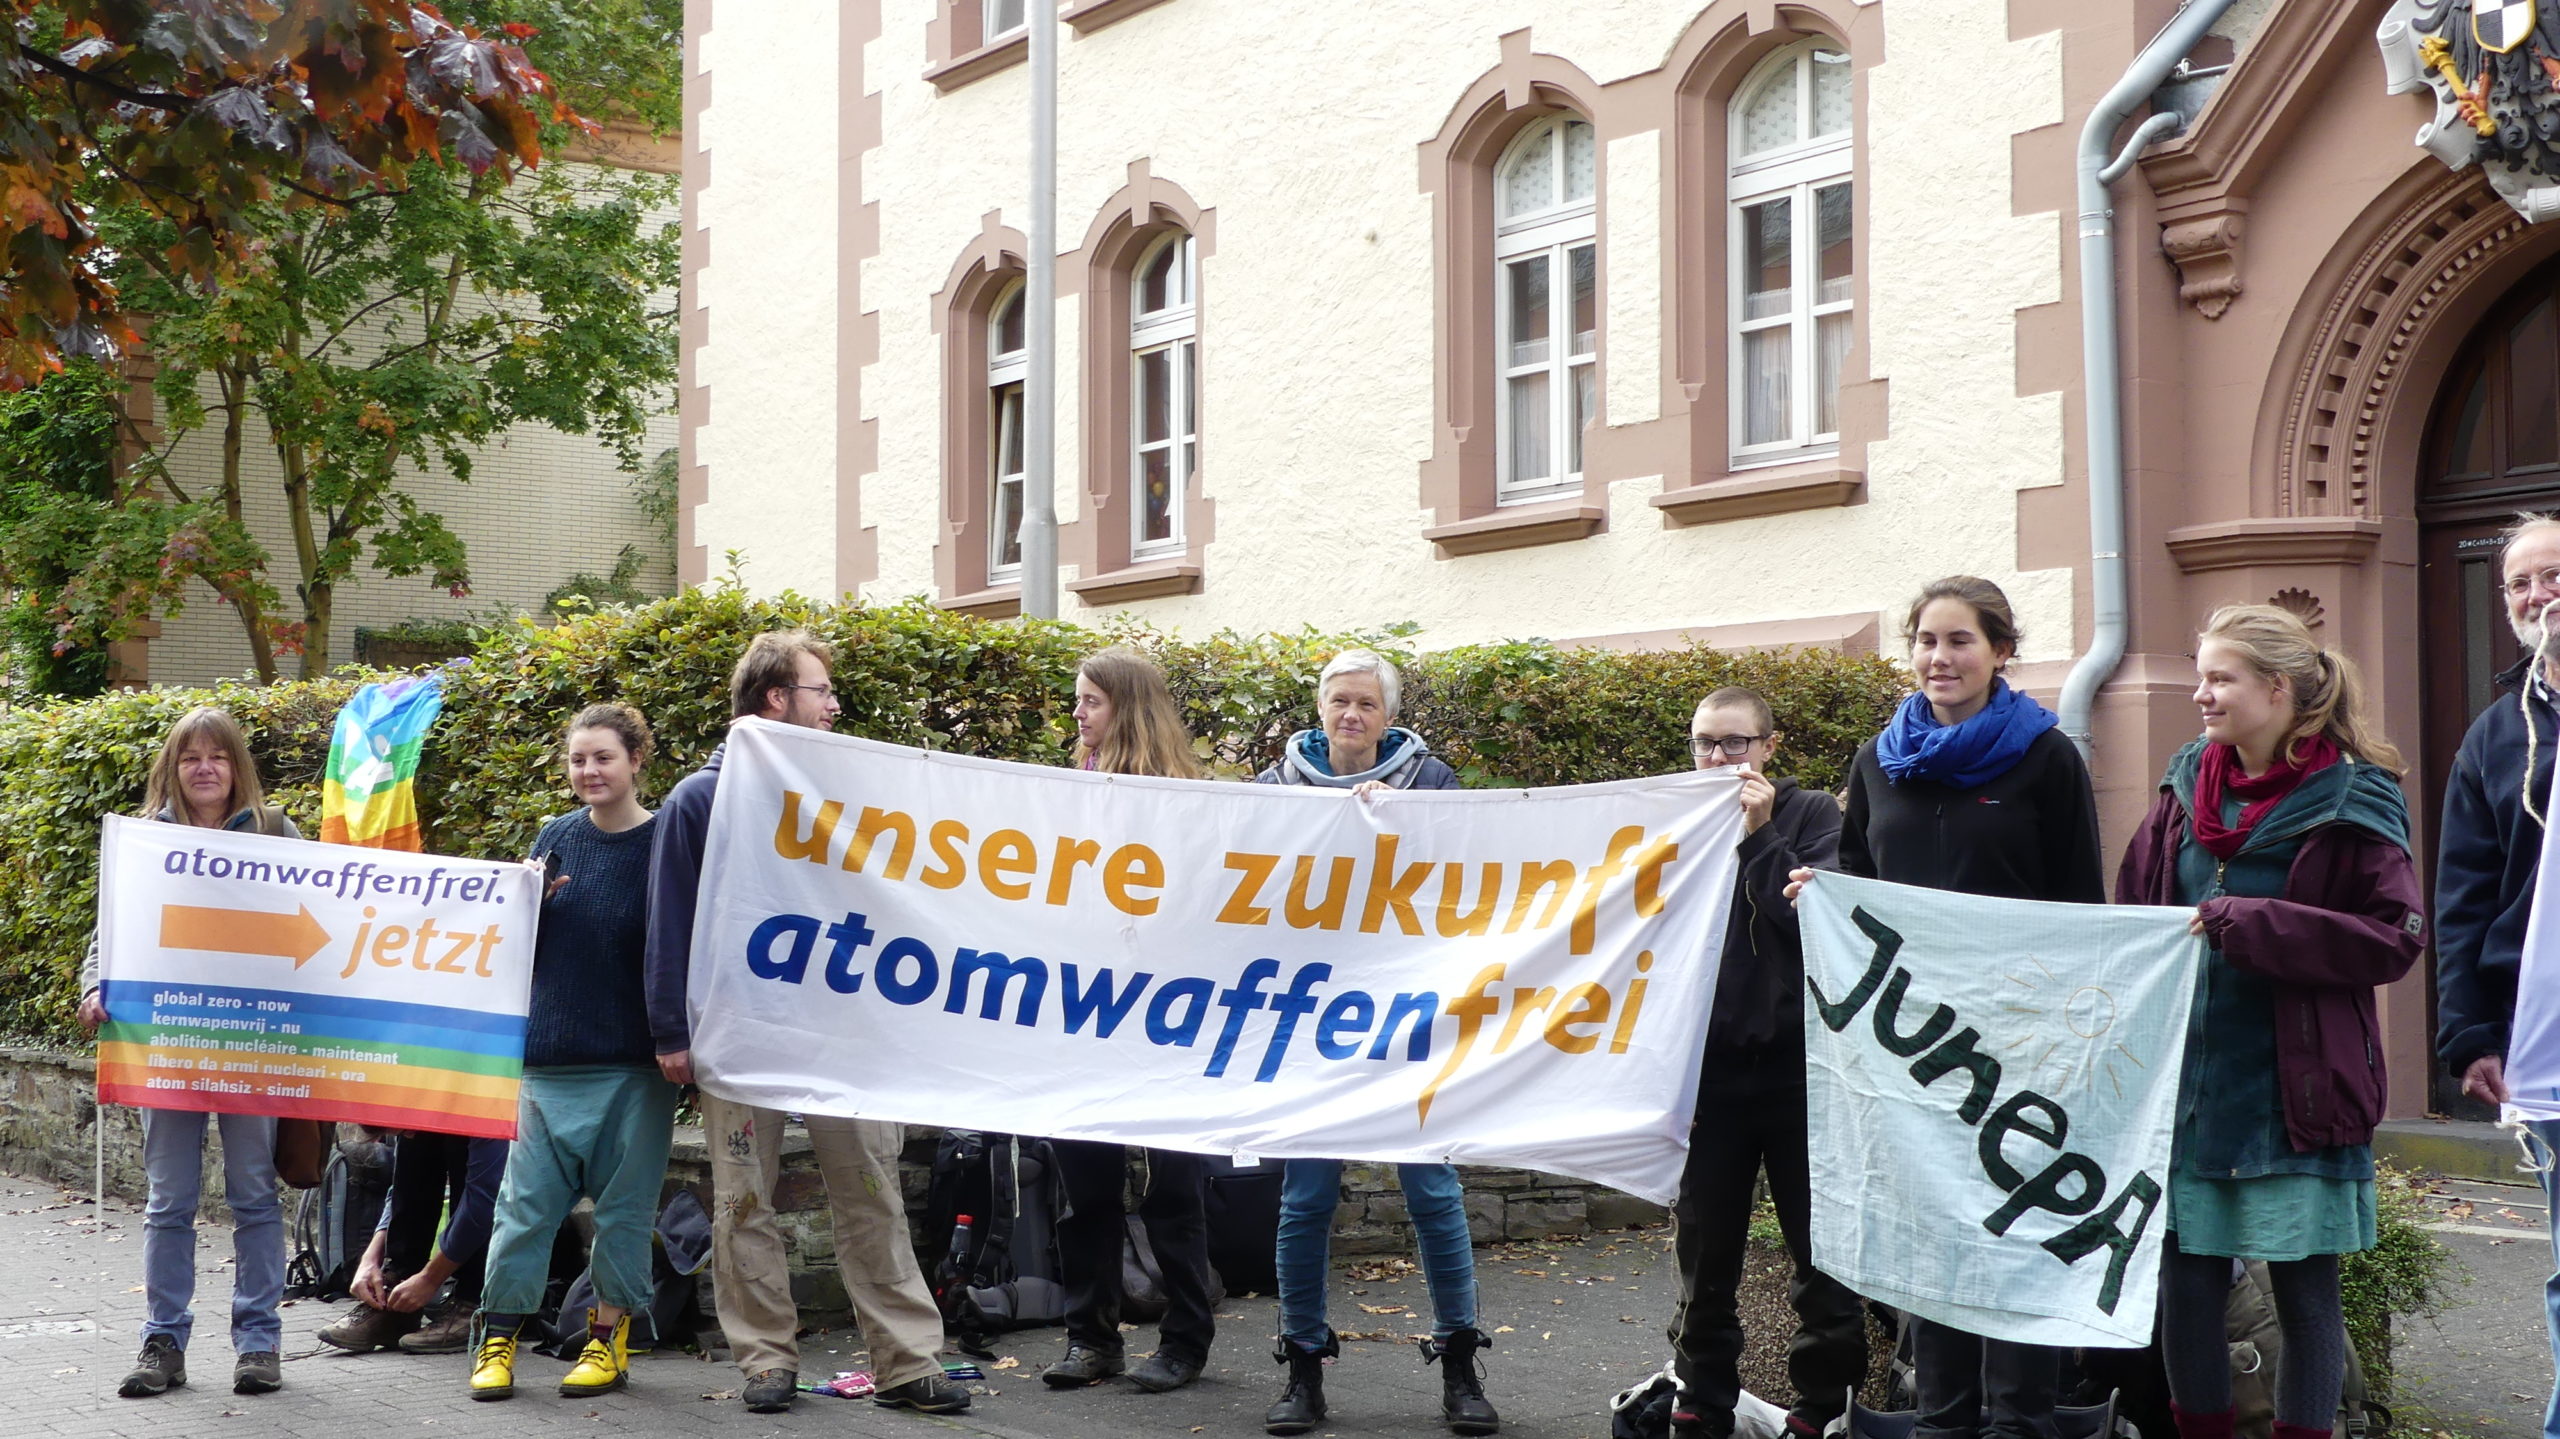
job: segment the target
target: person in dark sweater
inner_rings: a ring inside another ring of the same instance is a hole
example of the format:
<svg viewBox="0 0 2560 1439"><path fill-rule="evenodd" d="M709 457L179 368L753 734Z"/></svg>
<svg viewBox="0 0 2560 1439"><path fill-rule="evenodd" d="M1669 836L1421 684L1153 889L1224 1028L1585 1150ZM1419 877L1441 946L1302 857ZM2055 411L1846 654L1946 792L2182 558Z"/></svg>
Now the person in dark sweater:
<svg viewBox="0 0 2560 1439"><path fill-rule="evenodd" d="M358 1306L316 1336L324 1343L355 1354L393 1346L412 1355L457 1352L469 1345L485 1281L485 1264L496 1198L511 1147L509 1140L415 1131L394 1136L391 1184L375 1234L349 1283Z"/></svg>
<svg viewBox="0 0 2560 1439"><path fill-rule="evenodd" d="M871 1359L875 1405L940 1414L969 1409L972 1395L946 1377L937 1356L945 1340L942 1318L916 1257L906 1222L899 1161L906 1131L897 1123L812 1113L800 1116L826 1186L837 1266ZM702 1109L713 1181L713 1277L718 1320L745 1381L738 1396L749 1412L782 1412L798 1393L798 1315L776 1203L786 1113L725 1098L718 1091L719 1072L705 1066ZM648 1021L657 1063L667 1080L688 1085L697 1079L687 995L705 848L724 752L716 748L701 767L678 782L663 801L650 853L645 958ZM830 671L833 651L806 631L760 633L750 642L731 675L732 716L830 730L841 710Z"/></svg>
<svg viewBox="0 0 2560 1439"><path fill-rule="evenodd" d="M1698 770L1737 767L1743 779L1744 833L1699 1081L1687 1161L1674 1207L1679 1299L1669 1330L1679 1388L1670 1421L1672 1439L1722 1439L1733 1431L1744 1339L1737 1299L1758 1177L1763 1169L1792 1267L1788 1296L1799 1318L1787 1363L1797 1401L1787 1420L1790 1435L1817 1436L1843 1409L1843 1395L1861 1381L1868 1358L1859 1296L1813 1267L1810 1249L1810 1197L1801 938L1785 890L1791 870L1836 866L1842 819L1835 798L1765 774L1781 742L1765 697L1745 687L1712 692L1699 705L1690 724L1690 748Z"/></svg>
<svg viewBox="0 0 2560 1439"><path fill-rule="evenodd" d="M2085 766L2053 714L2001 677L2020 640L2013 610L1999 586L1974 576L1953 576L1926 586L1905 621L1919 691L1905 700L1885 730L1859 750L1850 777L1838 869L1854 875L1963 893L2043 901L2103 904L2106 898L2094 796ZM1988 1339L1913 1316L1919 1439L2052 1439L2061 1354L2051 1348ZM1813 871L1803 867L1790 876L1791 900Z"/></svg>
<svg viewBox="0 0 2560 1439"><path fill-rule="evenodd" d="M511 1397L519 1335L544 1296L556 1231L582 1195L594 1201L592 1268L599 1304L587 1313L588 1342L558 1388L563 1396L588 1396L624 1387L628 1369L629 1313L648 1304L653 1291L652 1230L669 1154L678 1091L656 1066L642 982L648 863L656 821L639 800L636 782L653 744L644 716L624 704L598 704L579 712L566 733L567 776L582 808L545 823L531 852L548 872L528 1010L518 1136L504 1171L487 1259L482 1318L468 1390L475 1400Z"/></svg>

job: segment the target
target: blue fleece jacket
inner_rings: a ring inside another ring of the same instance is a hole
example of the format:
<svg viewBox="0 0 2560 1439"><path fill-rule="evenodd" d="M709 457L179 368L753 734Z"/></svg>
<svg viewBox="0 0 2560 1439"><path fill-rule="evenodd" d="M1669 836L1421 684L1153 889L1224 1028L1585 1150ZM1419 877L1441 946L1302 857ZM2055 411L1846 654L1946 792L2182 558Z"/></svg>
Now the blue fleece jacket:
<svg viewBox="0 0 2560 1439"><path fill-rule="evenodd" d="M662 1055L690 1049L689 1017L686 1004L691 942L704 849L726 744L714 749L701 767L677 783L657 811L649 865L648 914L644 959L649 1024L656 1052Z"/></svg>

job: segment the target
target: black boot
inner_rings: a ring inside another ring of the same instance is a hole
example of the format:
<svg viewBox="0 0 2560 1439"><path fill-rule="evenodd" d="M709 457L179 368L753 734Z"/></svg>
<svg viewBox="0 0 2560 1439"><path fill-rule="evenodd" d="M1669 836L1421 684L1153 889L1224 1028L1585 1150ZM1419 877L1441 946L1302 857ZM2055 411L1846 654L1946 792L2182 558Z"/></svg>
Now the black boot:
<svg viewBox="0 0 2560 1439"><path fill-rule="evenodd" d="M1275 1343L1274 1361L1288 1365L1288 1377L1282 1395L1266 1412L1266 1432L1273 1435L1297 1435L1309 1431L1323 1420L1327 1411L1323 1391L1323 1360L1339 1355L1339 1342L1329 1328L1323 1346L1309 1351L1284 1338Z"/></svg>
<svg viewBox="0 0 2560 1439"><path fill-rule="evenodd" d="M1485 1397L1478 1351L1491 1348L1491 1340L1477 1328L1460 1328L1441 1340L1423 1340L1420 1346L1426 1363L1439 1362L1443 1374L1443 1417L1455 1434L1472 1436L1496 1434L1500 1423L1498 1413Z"/></svg>

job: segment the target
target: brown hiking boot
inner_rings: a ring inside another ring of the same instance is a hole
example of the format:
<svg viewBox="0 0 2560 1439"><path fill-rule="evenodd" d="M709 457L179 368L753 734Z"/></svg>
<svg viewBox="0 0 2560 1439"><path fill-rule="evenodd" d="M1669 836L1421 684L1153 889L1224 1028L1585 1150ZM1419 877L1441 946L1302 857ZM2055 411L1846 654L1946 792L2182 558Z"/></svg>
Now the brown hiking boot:
<svg viewBox="0 0 2560 1439"><path fill-rule="evenodd" d="M422 1315L382 1310L360 1303L336 1323L320 1331L316 1337L323 1343L348 1352L362 1354L393 1347L420 1325Z"/></svg>
<svg viewBox="0 0 2560 1439"><path fill-rule="evenodd" d="M400 1337L396 1343L402 1352L412 1354L439 1354L460 1352L469 1347L477 1310L475 1305L452 1303L425 1311L422 1322L411 1332Z"/></svg>

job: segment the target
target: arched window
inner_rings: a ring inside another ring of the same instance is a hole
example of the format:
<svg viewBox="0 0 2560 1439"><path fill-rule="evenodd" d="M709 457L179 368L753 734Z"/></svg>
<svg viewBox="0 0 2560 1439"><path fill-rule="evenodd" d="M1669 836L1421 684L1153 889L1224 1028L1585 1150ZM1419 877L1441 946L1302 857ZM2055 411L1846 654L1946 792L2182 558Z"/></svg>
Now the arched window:
<svg viewBox="0 0 2560 1439"><path fill-rule="evenodd" d="M1728 178L1733 459L1736 465L1785 461L1838 448L1840 372L1851 339L1854 284L1852 168L1853 150L1850 56L1818 39L1793 46L1767 60L1741 87L1732 105Z"/></svg>
<svg viewBox="0 0 2560 1439"><path fill-rule="evenodd" d="M987 410L989 428L988 581L990 585L1017 582L1020 574L1024 471L1023 403L1027 361L1025 288L1017 282L999 297L988 319Z"/></svg>
<svg viewBox="0 0 2560 1439"><path fill-rule="evenodd" d="M1581 485L1584 428L1595 421L1598 276L1596 244L1597 141L1592 124L1568 113L1537 120L1512 141L1495 167L1495 332L1500 393L1496 494L1499 504L1544 498Z"/></svg>
<svg viewBox="0 0 2560 1439"><path fill-rule="evenodd" d="M1133 272L1130 298L1132 370L1132 461L1136 503L1130 506L1132 559L1182 552L1187 542L1183 530L1184 502L1197 466L1198 322L1195 282L1195 241L1189 233L1167 233L1142 255Z"/></svg>

